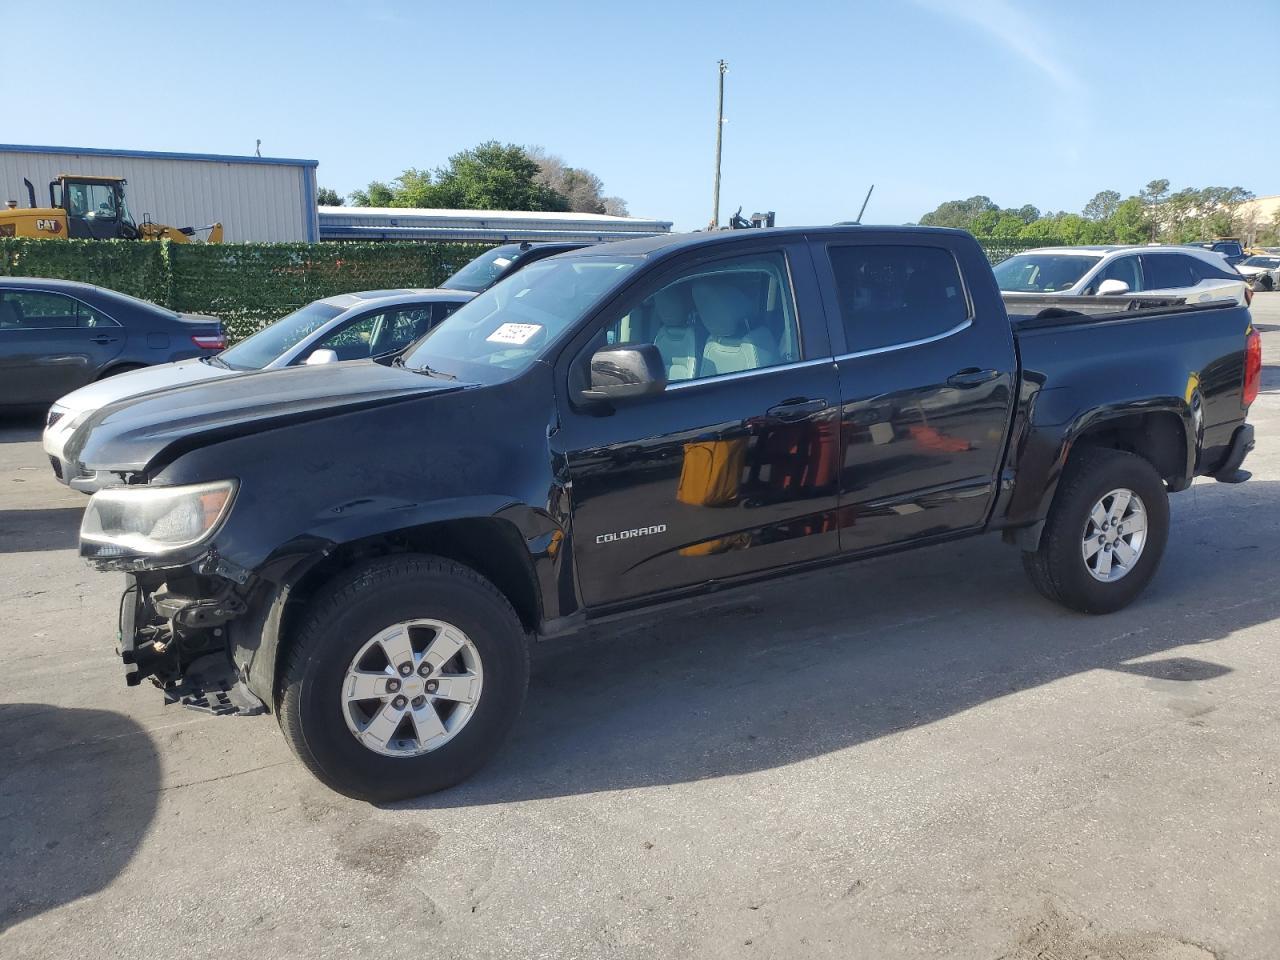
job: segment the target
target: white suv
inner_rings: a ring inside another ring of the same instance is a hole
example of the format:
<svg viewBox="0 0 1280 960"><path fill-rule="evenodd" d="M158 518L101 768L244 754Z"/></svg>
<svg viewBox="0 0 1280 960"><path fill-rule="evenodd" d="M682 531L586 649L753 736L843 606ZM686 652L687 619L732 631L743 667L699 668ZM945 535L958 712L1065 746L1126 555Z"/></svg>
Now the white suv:
<svg viewBox="0 0 1280 960"><path fill-rule="evenodd" d="M1012 256L995 266L994 271L1000 290L1011 298L1021 294L1080 296L1113 295L1136 293L1185 297L1188 304L1228 298L1247 306L1251 298L1248 282L1217 253L1199 248L1166 246L1077 246L1041 248Z"/></svg>

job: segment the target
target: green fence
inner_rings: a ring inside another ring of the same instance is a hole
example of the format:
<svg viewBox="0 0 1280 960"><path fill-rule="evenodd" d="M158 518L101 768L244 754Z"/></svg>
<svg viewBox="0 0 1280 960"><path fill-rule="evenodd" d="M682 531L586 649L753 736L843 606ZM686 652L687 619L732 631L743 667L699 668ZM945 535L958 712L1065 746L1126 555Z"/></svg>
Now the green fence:
<svg viewBox="0 0 1280 960"><path fill-rule="evenodd" d="M205 245L162 242L62 240L0 238L0 275L49 277L89 282L147 299L179 311L214 315L222 318L232 339L239 339L312 300L345 292L403 287L433 287L491 245L485 244L388 242L384 243L248 244Z"/></svg>
<svg viewBox="0 0 1280 960"><path fill-rule="evenodd" d="M335 294L360 290L435 286L490 244L400 242L289 244L175 244L162 242L65 240L0 238L0 275L48 277L89 282L150 300L180 311L216 315L223 320L232 339L241 338L310 301ZM979 238L992 264L1024 249L1051 244L1048 240Z"/></svg>
<svg viewBox="0 0 1280 960"><path fill-rule="evenodd" d="M1054 246L1064 246L1069 245L1052 238L1032 239L989 237L977 237L978 241L981 245L989 260L993 265L1018 253L1031 249Z"/></svg>

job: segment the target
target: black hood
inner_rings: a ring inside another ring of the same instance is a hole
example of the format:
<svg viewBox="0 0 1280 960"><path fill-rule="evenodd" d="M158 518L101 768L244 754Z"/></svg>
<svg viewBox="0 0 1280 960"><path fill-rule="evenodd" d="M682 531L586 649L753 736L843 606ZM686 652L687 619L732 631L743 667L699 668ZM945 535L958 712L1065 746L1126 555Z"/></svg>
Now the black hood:
<svg viewBox="0 0 1280 960"><path fill-rule="evenodd" d="M389 404L429 394L458 391L469 385L371 361L350 361L256 372L184 384L127 398L97 410L73 433L66 446L67 459L87 471L134 472L166 462L181 452L231 437L263 431L294 422L324 418L367 407Z"/></svg>

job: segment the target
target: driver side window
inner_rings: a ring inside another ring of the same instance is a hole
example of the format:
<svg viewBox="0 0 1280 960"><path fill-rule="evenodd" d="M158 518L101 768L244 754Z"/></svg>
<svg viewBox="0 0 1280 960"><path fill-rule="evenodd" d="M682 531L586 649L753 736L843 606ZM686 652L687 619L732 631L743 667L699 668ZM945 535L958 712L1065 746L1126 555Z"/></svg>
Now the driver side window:
<svg viewBox="0 0 1280 960"><path fill-rule="evenodd" d="M795 307L785 259L781 253L765 253L728 259L691 268L640 300L592 341L580 363L589 367L591 353L607 345L653 344L661 355L669 384L771 367L801 359Z"/></svg>
<svg viewBox="0 0 1280 960"><path fill-rule="evenodd" d="M1130 255L1117 258L1097 275L1090 287L1090 294L1096 294L1103 280L1113 279L1121 281L1127 284L1130 292L1139 292L1143 289L1141 272L1139 268L1139 261L1137 255Z"/></svg>
<svg viewBox="0 0 1280 960"><path fill-rule="evenodd" d="M334 350L339 360L363 359L369 357L376 326L382 314L373 314L360 319L329 334L312 345L310 352L322 349Z"/></svg>

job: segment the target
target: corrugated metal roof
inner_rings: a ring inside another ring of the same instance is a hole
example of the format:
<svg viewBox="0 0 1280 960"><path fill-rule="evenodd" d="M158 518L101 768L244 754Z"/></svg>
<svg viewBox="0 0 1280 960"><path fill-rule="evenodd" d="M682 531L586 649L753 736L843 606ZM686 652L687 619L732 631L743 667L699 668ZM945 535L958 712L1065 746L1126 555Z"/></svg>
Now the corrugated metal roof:
<svg viewBox="0 0 1280 960"><path fill-rule="evenodd" d="M318 161L305 159L159 151L153 151L37 145L0 144L0 152L39 153L84 156L101 156L204 161L230 163L318 167Z"/></svg>
<svg viewBox="0 0 1280 960"><path fill-rule="evenodd" d="M490 240L581 240L593 242L668 233L673 225L670 221L586 213L535 211L464 210L412 208L337 207L323 206L318 209L321 239L357 239Z"/></svg>

